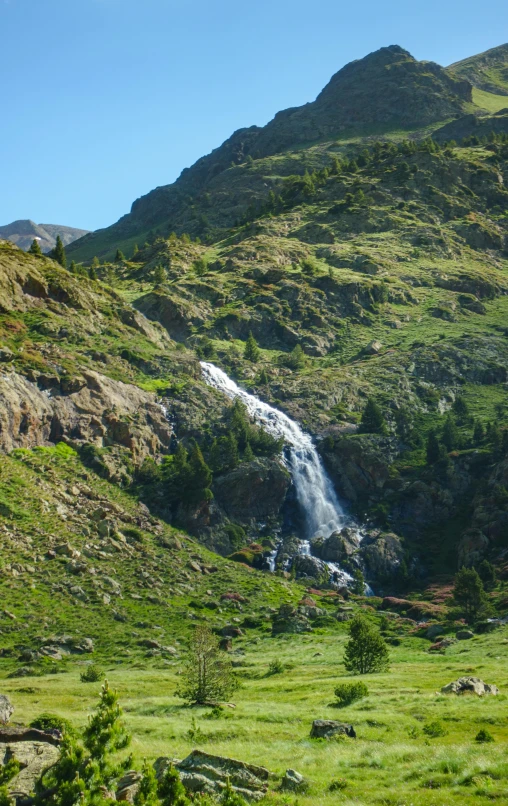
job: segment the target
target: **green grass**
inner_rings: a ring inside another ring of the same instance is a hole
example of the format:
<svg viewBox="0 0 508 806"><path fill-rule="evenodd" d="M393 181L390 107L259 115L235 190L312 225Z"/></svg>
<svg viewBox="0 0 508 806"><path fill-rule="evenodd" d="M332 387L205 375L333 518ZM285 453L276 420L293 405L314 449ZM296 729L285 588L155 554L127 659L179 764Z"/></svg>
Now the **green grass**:
<svg viewBox="0 0 508 806"><path fill-rule="evenodd" d="M332 706L336 684L353 679L344 675L342 663L345 627L334 633L302 637L242 639L236 641L234 658L242 663L238 670L243 685L234 698L236 709L225 709L223 719L208 719L209 709L188 708L173 696L178 683L178 665L138 668L113 663L106 667L107 678L119 694L133 738L132 747L138 766L145 757L152 760L161 755L183 758L197 745L186 736L194 718L204 738L198 744L204 750L263 765L280 778L289 766L298 770L312 782L308 794L297 797L301 806L317 806L324 803L391 804L411 803L417 806L446 806L457 803L486 804L508 798L508 764L505 757L508 728L504 692L499 698L446 697L438 693L441 687L464 673L475 674L505 690L508 685L507 660L508 633L505 629L469 642L459 642L438 658L427 652L428 640L407 638L392 652L392 668L387 674L366 676L370 697L341 710ZM79 666L66 674L28 681L35 690L26 694L27 681L2 681L2 689L17 706L17 718L26 721L43 711L52 711L82 727L96 700L99 686L79 682ZM339 719L354 724L358 739L333 742L310 740L309 733L313 718ZM291 668L280 675L265 676L272 660L288 661ZM479 747L474 738L482 727L489 730L496 742ZM423 728L437 721L443 726L444 735L430 739ZM331 781L342 777L347 785L340 794L327 792ZM275 781L266 803L287 803L276 791Z"/></svg>
<svg viewBox="0 0 508 806"><path fill-rule="evenodd" d="M473 86L473 102L480 108L485 109L491 113L495 113L501 109L508 107L508 96L504 95L496 95L492 93L481 90Z"/></svg>

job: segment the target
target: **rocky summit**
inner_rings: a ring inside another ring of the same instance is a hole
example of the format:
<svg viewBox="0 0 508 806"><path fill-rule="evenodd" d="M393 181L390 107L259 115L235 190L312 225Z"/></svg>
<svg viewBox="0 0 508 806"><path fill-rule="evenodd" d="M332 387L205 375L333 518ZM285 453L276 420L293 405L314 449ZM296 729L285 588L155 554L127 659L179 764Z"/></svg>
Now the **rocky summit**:
<svg viewBox="0 0 508 806"><path fill-rule="evenodd" d="M168 185L153 190L115 225L70 242L59 227L63 250L27 253L19 234L37 238L35 224L0 229L0 630L0 806L133 803L137 806L281 804L295 797L304 806L342 800L366 805L506 802L508 721L500 709L508 684L506 657L508 612L508 49L506 45L444 68L392 44L341 68L312 103L280 112L267 126L242 129Z"/></svg>

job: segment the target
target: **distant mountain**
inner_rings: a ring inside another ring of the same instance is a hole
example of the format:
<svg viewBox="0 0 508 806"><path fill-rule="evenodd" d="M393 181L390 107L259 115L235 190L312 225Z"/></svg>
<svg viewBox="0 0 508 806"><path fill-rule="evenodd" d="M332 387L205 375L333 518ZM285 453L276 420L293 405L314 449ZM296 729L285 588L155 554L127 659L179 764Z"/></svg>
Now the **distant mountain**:
<svg viewBox="0 0 508 806"><path fill-rule="evenodd" d="M450 65L449 70L459 77L467 80L475 87L484 91L500 95L508 95L508 43Z"/></svg>
<svg viewBox="0 0 508 806"><path fill-rule="evenodd" d="M34 239L38 239L42 252L49 252L55 245L57 237L59 234L65 246L87 234L87 230L58 225L48 224L36 224L30 220L17 220L8 225L0 226L0 237L10 241L19 247L24 250L28 250Z"/></svg>

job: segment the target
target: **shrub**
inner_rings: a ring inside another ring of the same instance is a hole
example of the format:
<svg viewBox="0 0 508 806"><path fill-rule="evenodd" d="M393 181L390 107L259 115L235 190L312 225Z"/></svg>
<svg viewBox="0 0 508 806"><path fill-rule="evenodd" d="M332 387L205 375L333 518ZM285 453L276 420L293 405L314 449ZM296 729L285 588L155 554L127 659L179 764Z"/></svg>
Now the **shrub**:
<svg viewBox="0 0 508 806"><path fill-rule="evenodd" d="M30 722L30 727L46 732L57 730L63 734L68 736L74 734L74 729L71 723L66 719L57 715L49 713L43 713Z"/></svg>
<svg viewBox="0 0 508 806"><path fill-rule="evenodd" d="M475 741L481 743L485 743L494 742L495 740L491 733L485 729L481 729L475 737Z"/></svg>
<svg viewBox="0 0 508 806"><path fill-rule="evenodd" d="M340 777L331 781L328 788L330 792L339 791L343 790L348 787L348 783L346 779Z"/></svg>
<svg viewBox="0 0 508 806"><path fill-rule="evenodd" d="M20 771L21 767L20 763L17 759L11 758L5 765L0 767L0 785L5 784L12 780Z"/></svg>
<svg viewBox="0 0 508 806"><path fill-rule="evenodd" d="M445 728L439 720L434 720L427 723L423 726L423 733L430 738L436 738L444 736L448 733Z"/></svg>
<svg viewBox="0 0 508 806"><path fill-rule="evenodd" d="M358 681L360 682L348 683L343 683L336 687L335 691L335 695L337 698L337 705L340 707L345 707L369 695L368 688L365 683Z"/></svg>
<svg viewBox="0 0 508 806"><path fill-rule="evenodd" d="M9 794L6 786L0 786L0 806L12 806L12 799Z"/></svg>
<svg viewBox="0 0 508 806"><path fill-rule="evenodd" d="M172 764L169 765L163 776L159 784L158 794L162 802L162 806L190 806L191 801L187 798L185 789L180 779L178 772Z"/></svg>
<svg viewBox="0 0 508 806"><path fill-rule="evenodd" d="M267 676L270 676L280 674L284 672L284 663L279 659L270 662L268 669Z"/></svg>
<svg viewBox="0 0 508 806"><path fill-rule="evenodd" d="M86 683L95 683L100 681L104 677L103 673L101 669L95 665L90 665L80 674L80 678L81 682Z"/></svg>

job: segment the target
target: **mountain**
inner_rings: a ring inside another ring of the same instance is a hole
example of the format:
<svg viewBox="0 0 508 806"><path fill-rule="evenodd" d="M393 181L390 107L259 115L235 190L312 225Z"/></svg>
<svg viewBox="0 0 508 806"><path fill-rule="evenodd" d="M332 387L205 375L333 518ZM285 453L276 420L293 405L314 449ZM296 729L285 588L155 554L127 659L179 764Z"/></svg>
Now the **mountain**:
<svg viewBox="0 0 508 806"><path fill-rule="evenodd" d="M188 790L206 789L239 806L265 792L267 804L294 799L315 806L334 796L367 804L428 802L422 790L439 788L439 802L506 800L508 777L503 755L508 735L494 691L508 687L505 646L508 609L508 122L497 96L391 46L341 69L314 103L278 115L267 127L242 130L170 185L147 194L120 223L67 247L75 257L100 256L90 267L77 263L69 272L48 257L29 254L4 239L0 245L0 720L13 702L16 722L32 723L32 732L0 725L0 802L9 802L3 784L21 806L115 800L161 805L147 764L174 764ZM88 750L72 750L33 799L30 793L45 764L44 744L59 744L58 733L33 733L33 728L64 730L73 749L73 728L101 723L112 737L111 708L87 719L104 675L126 703L124 718L135 739L121 766L104 762L102 739L97 744L101 762L74 767ZM182 703L182 683L196 671L189 652L197 627L209 627L211 643L223 647L217 672L230 667L240 684L232 702ZM346 650L352 617L362 616L377 653L389 651L389 667L352 684ZM435 694L458 676L470 692L485 692L482 683L464 673L484 677L490 696L455 698ZM164 802L186 802L170 778ZM442 755L428 752L432 741L454 757L453 772ZM81 792L92 775L95 797ZM349 732L330 743L328 730ZM283 423L284 445L273 425Z"/></svg>
<svg viewBox="0 0 508 806"><path fill-rule="evenodd" d="M448 70L457 76L470 82L475 87L486 92L504 96L508 96L508 43L486 51L482 53L455 63L449 66Z"/></svg>
<svg viewBox="0 0 508 806"><path fill-rule="evenodd" d="M208 222L213 226L226 227L235 222L266 187L266 176L272 166L263 161L275 155L293 155L290 165L287 159L273 160L273 167L281 174L304 171L300 150L317 141L347 142L358 135L424 128L456 117L469 110L472 102L471 85L432 62L419 62L400 46L389 46L349 64L336 73L314 102L280 112L263 128L255 126L238 130L225 143L184 171L173 185L160 187L134 202L130 213L110 228L93 233L76 243L71 251L76 259L90 259L95 255L109 255L114 244L122 244L130 250L136 240L141 241L154 229L162 226L167 235L171 230L201 234ZM249 171L240 170L249 159Z"/></svg>
<svg viewBox="0 0 508 806"><path fill-rule="evenodd" d="M86 235L88 231L76 228L47 224L36 224L30 220L19 220L7 225L0 226L0 237L8 240L20 247L21 249L28 250L34 239L37 239L43 252L48 252L55 246L57 237L59 234L65 246Z"/></svg>

